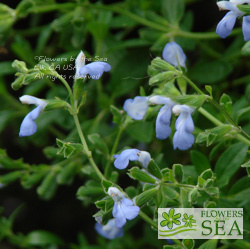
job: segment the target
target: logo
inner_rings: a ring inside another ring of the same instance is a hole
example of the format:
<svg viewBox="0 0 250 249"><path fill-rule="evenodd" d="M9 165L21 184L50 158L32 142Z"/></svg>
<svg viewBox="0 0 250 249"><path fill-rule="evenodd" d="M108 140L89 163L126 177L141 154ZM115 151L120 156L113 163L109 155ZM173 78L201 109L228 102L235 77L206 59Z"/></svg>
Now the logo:
<svg viewBox="0 0 250 249"><path fill-rule="evenodd" d="M183 239L189 236L194 239L243 239L243 208L209 208L205 209L201 208L158 208L158 239Z"/></svg>

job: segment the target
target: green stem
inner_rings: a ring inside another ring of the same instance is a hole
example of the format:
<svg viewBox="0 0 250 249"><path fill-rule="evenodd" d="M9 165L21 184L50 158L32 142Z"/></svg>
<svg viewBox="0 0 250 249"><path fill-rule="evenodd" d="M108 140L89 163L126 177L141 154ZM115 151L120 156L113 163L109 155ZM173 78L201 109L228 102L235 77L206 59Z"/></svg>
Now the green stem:
<svg viewBox="0 0 250 249"><path fill-rule="evenodd" d="M86 154L91 165L100 179L102 180L106 179L105 178L99 169L94 160L92 156L92 152L89 149L86 141L81 128L79 120L77 114L74 114L73 116L76 126L81 142L83 146L84 151Z"/></svg>
<svg viewBox="0 0 250 249"><path fill-rule="evenodd" d="M40 6L37 6L31 9L31 12L36 13L45 13L58 10L71 9L71 10L75 8L76 6L76 4L74 3L62 3L60 4L52 4Z"/></svg>
<svg viewBox="0 0 250 249"><path fill-rule="evenodd" d="M70 96L71 106L73 110L73 116L77 131L80 138L81 142L83 146L83 149L86 154L91 165L95 171L98 176L101 180L105 179L105 178L99 169L94 160L92 156L92 152L89 149L86 140L82 131L81 127L76 110L77 110L76 101L74 101L74 99L72 91L69 85L65 79L58 74L56 76L58 77L65 86Z"/></svg>
<svg viewBox="0 0 250 249"><path fill-rule="evenodd" d="M158 224L155 222L142 211L140 209L140 213L139 214L142 219L143 219L152 226L158 230ZM170 239L176 243L174 244L180 245L178 246L182 246L182 243L177 239Z"/></svg>
<svg viewBox="0 0 250 249"><path fill-rule="evenodd" d="M184 78L194 90L197 90L195 91L201 94L204 95L206 94L196 86L194 82L192 82L189 78L184 75L182 75L182 78Z"/></svg>
<svg viewBox="0 0 250 249"><path fill-rule="evenodd" d="M117 149L121 136L124 130L124 127L120 126L119 129L118 133L116 137L115 141L110 154L110 157L107 164L105 168L105 177L108 177L110 165L111 165L112 160L111 160L113 155L114 155Z"/></svg>

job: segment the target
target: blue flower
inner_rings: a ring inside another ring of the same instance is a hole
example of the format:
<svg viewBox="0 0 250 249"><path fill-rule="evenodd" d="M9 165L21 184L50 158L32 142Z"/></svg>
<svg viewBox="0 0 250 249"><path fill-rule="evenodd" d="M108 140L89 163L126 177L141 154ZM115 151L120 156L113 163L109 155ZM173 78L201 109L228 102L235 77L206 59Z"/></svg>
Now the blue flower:
<svg viewBox="0 0 250 249"><path fill-rule="evenodd" d="M123 107L123 108L132 119L137 120L142 120L148 109L148 97L144 97L138 96L133 99L127 99L124 104Z"/></svg>
<svg viewBox="0 0 250 249"><path fill-rule="evenodd" d="M120 237L122 237L124 233L123 230L123 228L119 228L115 226L115 219L110 219L106 225L102 225L98 223L95 224L95 229L99 234L105 238L106 238L111 240Z"/></svg>
<svg viewBox="0 0 250 249"><path fill-rule="evenodd" d="M94 62L87 64L80 68L79 72L79 76L80 78L85 77L88 73L92 79L97 80L102 76L103 72L107 72L111 70L111 66L108 63L104 62Z"/></svg>
<svg viewBox="0 0 250 249"><path fill-rule="evenodd" d="M236 5L246 3L250 4L250 1L234 0L229 1L225 1L217 2L218 7L221 9L226 10L230 10L217 25L216 32L221 38L225 38L229 35L230 35L235 24L237 17L243 16L244 12L240 11L237 7ZM245 42L246 41L250 40L250 33L249 29L250 25L250 17L248 16L244 16L246 17L243 17L243 24L242 28L244 37Z"/></svg>
<svg viewBox="0 0 250 249"><path fill-rule="evenodd" d="M139 161L142 165L142 166L146 168L148 166L149 162L151 159L151 157L149 153L145 151L141 151L137 149L127 149L123 151L122 152L120 155L114 155L115 160L114 162L114 166L119 169L125 169L128 165L130 160L131 161Z"/></svg>
<svg viewBox="0 0 250 249"><path fill-rule="evenodd" d="M184 105L175 105L173 108L173 112L175 115L179 115L179 116L176 121L175 125L176 131L174 135L173 140L174 149L186 150L190 148L193 145L194 141L194 137L192 133L194 130L194 124L191 115L193 113L194 109L188 106Z"/></svg>
<svg viewBox="0 0 250 249"><path fill-rule="evenodd" d="M171 43L167 43L164 48L163 51L162 55L163 59L175 67L176 67L180 66L185 67L186 56L183 51L181 47L175 42L169 42Z"/></svg>
<svg viewBox="0 0 250 249"><path fill-rule="evenodd" d="M20 101L24 104L35 104L37 107L29 113L28 113L24 119L21 124L19 135L19 137L23 137L33 135L37 130L37 126L34 120L36 120L47 104L47 102L38 98L29 95L25 95L21 97L20 96Z"/></svg>
<svg viewBox="0 0 250 249"><path fill-rule="evenodd" d="M167 138L171 133L170 123L171 121L171 115L172 109L175 104L172 100L166 97L162 97L162 96L157 95L152 97L149 100L150 103L155 104L164 104L164 105L160 110L157 116L156 123L156 136L157 138L162 140Z"/></svg>
<svg viewBox="0 0 250 249"><path fill-rule="evenodd" d="M108 194L112 197L114 201L114 205L112 213L114 218L115 218L115 226L119 228L123 227L126 223L127 220L131 220L138 216L139 212L140 212L140 208L133 203L134 202L129 199L124 197L124 196L120 190L115 187L110 187L108 190Z"/></svg>
<svg viewBox="0 0 250 249"><path fill-rule="evenodd" d="M244 16L243 19L242 29L244 38L245 41L249 41L250 39L250 16Z"/></svg>

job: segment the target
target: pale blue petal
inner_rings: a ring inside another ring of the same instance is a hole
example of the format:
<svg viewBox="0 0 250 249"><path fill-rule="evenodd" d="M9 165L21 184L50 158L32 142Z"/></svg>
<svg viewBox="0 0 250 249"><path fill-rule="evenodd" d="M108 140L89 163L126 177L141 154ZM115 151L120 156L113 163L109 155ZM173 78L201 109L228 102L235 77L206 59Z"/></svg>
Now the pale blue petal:
<svg viewBox="0 0 250 249"><path fill-rule="evenodd" d="M171 133L170 123L171 119L171 112L172 108L170 106L164 105L160 110L157 116L156 123L156 136L157 138L162 140L167 138Z"/></svg>
<svg viewBox="0 0 250 249"><path fill-rule="evenodd" d="M182 129L176 131L174 135L173 140L174 149L185 150L191 148L194 142L194 137L192 133L188 133L184 128L180 128Z"/></svg>
<svg viewBox="0 0 250 249"><path fill-rule="evenodd" d="M124 104L123 107L123 108L132 119L137 120L142 120L144 117L148 109L148 97L144 97L138 96L133 99L127 99Z"/></svg>
<svg viewBox="0 0 250 249"><path fill-rule="evenodd" d="M38 117L40 113L43 109L43 107L39 106L37 107L29 113L28 113L24 119L21 124L19 135L19 137L23 137L33 135L37 130L37 126L35 122L33 121Z"/></svg>
<svg viewBox="0 0 250 249"><path fill-rule="evenodd" d="M122 237L124 233L122 228L117 228L115 225L115 219L110 219L106 225L102 225L98 223L95 224L95 229L99 234L105 238L110 239L114 239L120 237Z"/></svg>
<svg viewBox="0 0 250 249"><path fill-rule="evenodd" d="M219 1L218 3L217 1L217 6L218 6L220 10L229 10L235 12L235 14L240 15L244 13L242 12L237 8L236 4L231 1L230 2L228 1Z"/></svg>
<svg viewBox="0 0 250 249"><path fill-rule="evenodd" d="M194 137L192 133L194 130L194 124L191 116L191 112L182 112L177 119L175 125L176 131L174 135L173 140L174 149L186 150L188 149L193 145L194 141Z"/></svg>
<svg viewBox="0 0 250 249"><path fill-rule="evenodd" d="M139 156L139 161L145 169L146 168L147 168L148 165L151 159L151 157L149 153L145 151L140 151Z"/></svg>
<svg viewBox="0 0 250 249"><path fill-rule="evenodd" d="M242 29L244 38L245 41L249 41L250 39L250 16L244 16L243 19Z"/></svg>
<svg viewBox="0 0 250 249"><path fill-rule="evenodd" d="M86 65L81 68L79 72L80 77L85 77L88 73L92 79L97 80L102 76L103 72L107 72L111 70L111 66L108 63L104 62L93 62L91 63Z"/></svg>
<svg viewBox="0 0 250 249"><path fill-rule="evenodd" d="M226 38L229 34L230 35L235 24L237 16L238 16L235 12L231 11L229 11L218 24L216 29L216 33L222 38Z"/></svg>
<svg viewBox="0 0 250 249"><path fill-rule="evenodd" d="M131 220L138 216L139 212L140 212L140 208L138 206L134 205L134 203L130 200L124 197L123 196L121 207L123 213L126 219Z"/></svg>
<svg viewBox="0 0 250 249"><path fill-rule="evenodd" d="M170 106L175 104L175 102L174 102L169 98L158 95L154 95L156 96L153 96L149 98L149 102L152 104L162 104Z"/></svg>
<svg viewBox="0 0 250 249"><path fill-rule="evenodd" d="M115 203L112 214L113 214L113 215L115 219L115 226L119 228L123 227L126 223L126 219L123 213L121 208L121 204L119 203Z"/></svg>
<svg viewBox="0 0 250 249"><path fill-rule="evenodd" d="M119 156L115 155L116 159L114 162L114 166L119 169L124 169L128 166L129 162L129 160L132 161L138 161L139 159L139 153L140 151L136 149L129 149L122 151L122 152Z"/></svg>
<svg viewBox="0 0 250 249"><path fill-rule="evenodd" d="M175 67L178 67L179 65L183 67L185 67L186 56L183 51L181 47L175 42L170 42L165 45L162 55L165 61L166 61Z"/></svg>

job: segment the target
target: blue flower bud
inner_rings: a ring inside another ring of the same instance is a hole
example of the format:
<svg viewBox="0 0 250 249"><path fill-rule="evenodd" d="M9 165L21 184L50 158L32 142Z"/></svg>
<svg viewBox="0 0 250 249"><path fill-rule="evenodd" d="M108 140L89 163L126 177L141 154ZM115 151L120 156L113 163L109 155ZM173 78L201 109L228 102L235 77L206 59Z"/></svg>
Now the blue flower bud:
<svg viewBox="0 0 250 249"><path fill-rule="evenodd" d="M185 67L186 56L183 51L181 47L175 42L169 42L171 43L167 43L164 48L163 51L162 55L163 59L175 67L176 67L180 66Z"/></svg>

